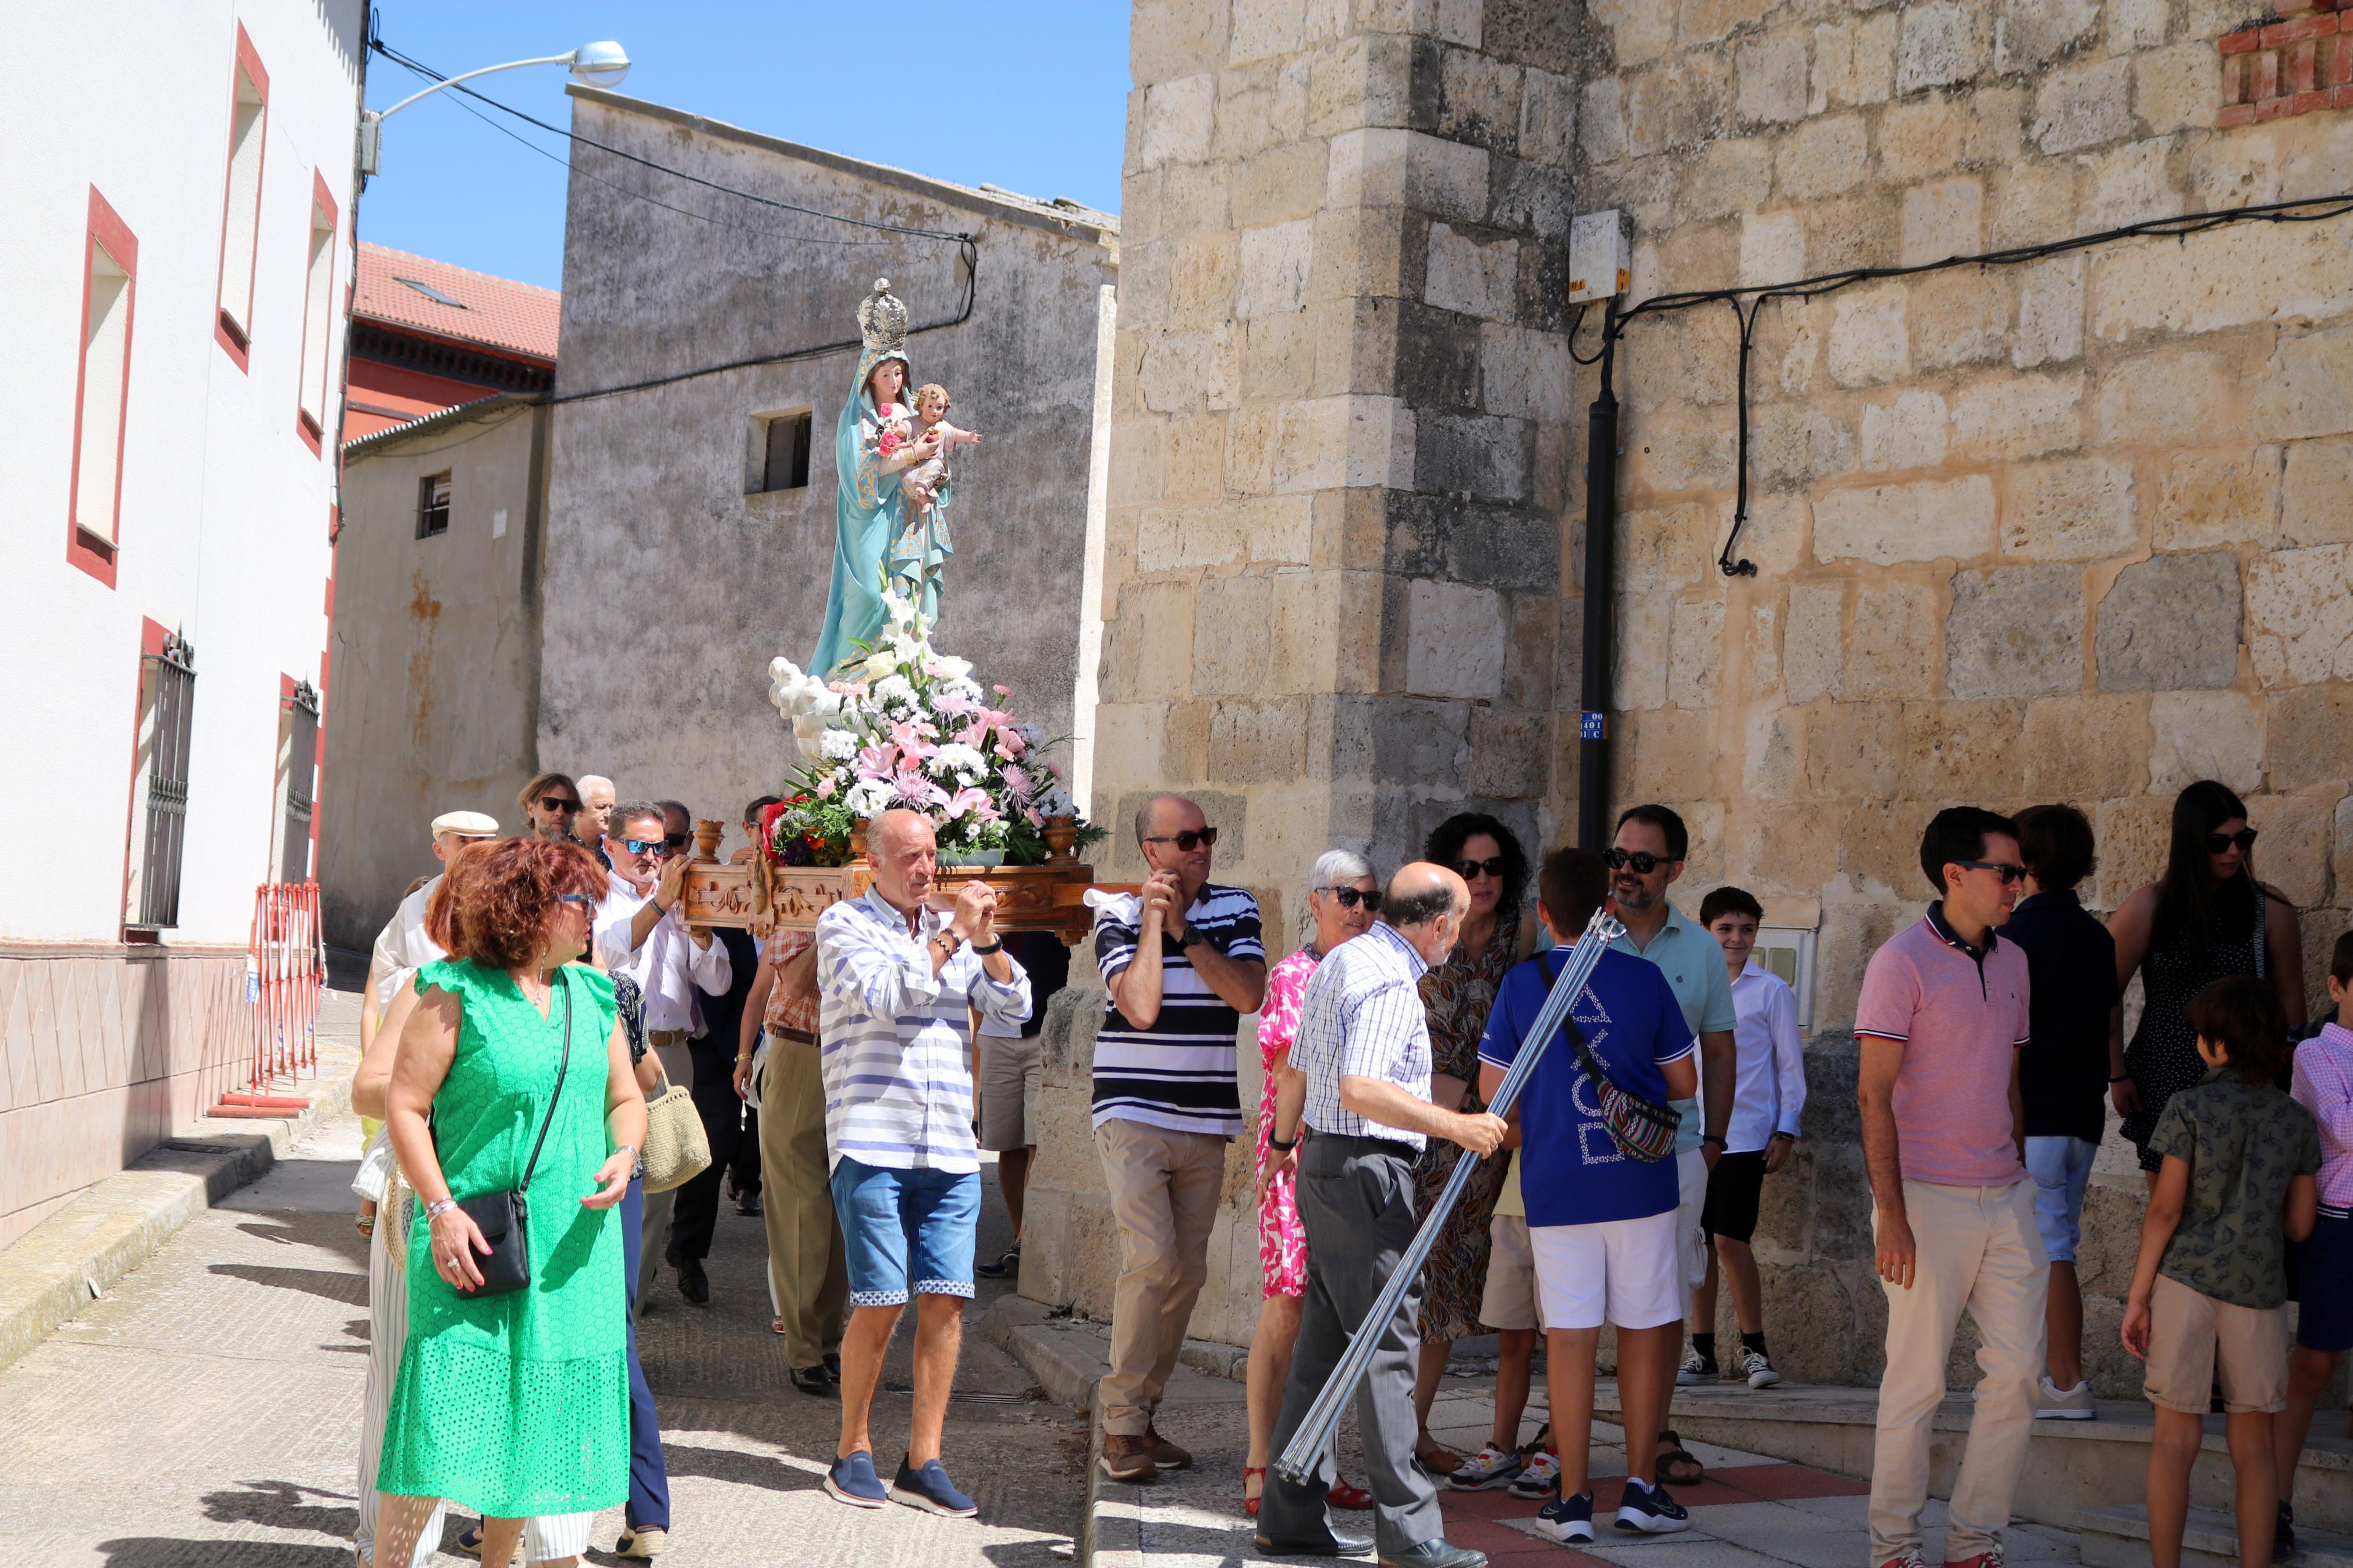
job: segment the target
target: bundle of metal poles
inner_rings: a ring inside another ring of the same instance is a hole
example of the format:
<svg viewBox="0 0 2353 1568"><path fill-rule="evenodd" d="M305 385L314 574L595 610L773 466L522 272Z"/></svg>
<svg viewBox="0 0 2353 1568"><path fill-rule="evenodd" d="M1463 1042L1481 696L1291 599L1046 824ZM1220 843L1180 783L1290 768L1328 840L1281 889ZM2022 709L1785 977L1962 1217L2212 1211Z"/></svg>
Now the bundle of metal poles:
<svg viewBox="0 0 2353 1568"><path fill-rule="evenodd" d="M1383 1332L1418 1276L1479 1161L1458 1157L1452 1172L1386 1286L1289 1443L1276 1459L1277 1473L1294 1484L1306 1484L1333 1439L1344 1408L1364 1377ZM1624 931L1606 905L1596 911L1571 951L1539 1014L1487 1108L1494 1115L1506 1116L1568 1016L1607 946Z"/></svg>

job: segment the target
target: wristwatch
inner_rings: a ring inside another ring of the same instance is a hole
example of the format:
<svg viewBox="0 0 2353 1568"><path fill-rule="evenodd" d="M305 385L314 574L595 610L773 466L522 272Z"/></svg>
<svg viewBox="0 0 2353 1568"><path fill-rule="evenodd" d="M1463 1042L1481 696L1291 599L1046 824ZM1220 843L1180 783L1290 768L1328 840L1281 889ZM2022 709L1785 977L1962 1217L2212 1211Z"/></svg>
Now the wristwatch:
<svg viewBox="0 0 2353 1568"><path fill-rule="evenodd" d="M1270 1148L1279 1152L1288 1152L1296 1148L1299 1141L1297 1137L1286 1142L1274 1137L1270 1130L1268 1143Z"/></svg>
<svg viewBox="0 0 2353 1568"><path fill-rule="evenodd" d="M1199 928L1188 925L1184 935L1179 940L1180 950L1208 940Z"/></svg>

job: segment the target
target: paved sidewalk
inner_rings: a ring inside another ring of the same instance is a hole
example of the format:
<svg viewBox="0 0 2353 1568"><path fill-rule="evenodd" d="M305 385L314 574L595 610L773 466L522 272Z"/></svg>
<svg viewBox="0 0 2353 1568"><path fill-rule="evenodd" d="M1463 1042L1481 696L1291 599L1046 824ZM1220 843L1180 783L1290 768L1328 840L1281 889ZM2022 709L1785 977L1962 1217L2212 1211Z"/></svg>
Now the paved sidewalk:
<svg viewBox="0 0 2353 1568"><path fill-rule="evenodd" d="M367 1322L364 1248L348 1185L358 1151L357 1122L346 1113L324 1124L258 1183L195 1217L145 1264L0 1375L0 1562L53 1568L348 1568ZM798 1563L1048 1568L1080 1521L1084 1434L1067 1409L1032 1397L1031 1380L1008 1357L969 1332L945 1446L951 1470L983 1507L979 1521L946 1521L899 1506L873 1512L843 1508L818 1490L836 1438L838 1405L795 1393L785 1383L780 1340L767 1331L763 1227L723 1205L708 1310L687 1305L665 1268L641 1326L646 1365L663 1416L676 1518L663 1568ZM903 1331L889 1363L875 1432L894 1464L908 1415L908 1335ZM619 1510L598 1521L589 1561L610 1564ZM984 1211L983 1250L1004 1242L1002 1208L992 1199ZM445 1547L443 1564L471 1563Z"/></svg>

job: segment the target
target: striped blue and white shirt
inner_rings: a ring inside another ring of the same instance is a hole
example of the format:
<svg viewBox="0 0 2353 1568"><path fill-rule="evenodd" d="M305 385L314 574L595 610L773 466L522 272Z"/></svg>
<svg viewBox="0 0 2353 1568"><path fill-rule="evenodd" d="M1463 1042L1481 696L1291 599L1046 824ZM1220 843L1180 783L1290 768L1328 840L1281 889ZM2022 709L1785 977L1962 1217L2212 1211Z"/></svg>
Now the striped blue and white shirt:
<svg viewBox="0 0 2353 1568"><path fill-rule="evenodd" d="M1162 998L1157 1016L1149 1027L1136 1027L1109 1001L1093 1054L1093 1126L1121 1119L1180 1131L1233 1138L1241 1131L1237 1068L1238 1011L1209 989L1176 941L1162 936ZM1186 923L1232 959L1264 961L1259 906L1243 889L1205 884L1186 914ZM1107 986L1132 964L1141 931L1141 899L1134 894L1106 900L1099 908L1093 938L1099 969Z"/></svg>
<svg viewBox="0 0 2353 1568"><path fill-rule="evenodd" d="M1009 984L987 976L982 958L966 944L934 974L925 943L946 926L946 917L925 908L913 923L886 901L878 888L828 908L817 923L822 1077L829 1169L846 1156L877 1168L976 1172L979 1165L973 1129L974 1094L967 1052L967 1006L1017 1029L1031 1007L1028 976L1015 961Z"/></svg>
<svg viewBox="0 0 2353 1568"><path fill-rule="evenodd" d="M1346 1075L1390 1081L1425 1100L1430 1100L1433 1058L1419 982L1428 966L1419 952L1385 921L1378 921L1362 935L1337 945L1318 965L1303 994L1300 1021L1289 1056L1290 1066L1307 1079L1303 1121L1318 1132L1392 1140L1419 1151L1426 1145L1424 1134L1372 1121L1342 1106L1338 1080Z"/></svg>

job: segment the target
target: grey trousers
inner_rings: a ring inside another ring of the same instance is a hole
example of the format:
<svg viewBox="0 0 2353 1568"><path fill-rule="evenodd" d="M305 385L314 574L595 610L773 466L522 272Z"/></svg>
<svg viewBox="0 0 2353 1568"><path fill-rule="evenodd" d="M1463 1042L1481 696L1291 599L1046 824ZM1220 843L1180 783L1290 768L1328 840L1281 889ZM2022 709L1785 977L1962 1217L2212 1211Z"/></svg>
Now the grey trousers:
<svg viewBox="0 0 2353 1568"><path fill-rule="evenodd" d="M678 1188L645 1194L638 1287L632 1312L640 1308L652 1284L658 1265L664 1261ZM691 1044L683 1031L649 1031L649 1037L670 1086L693 1089L694 1069Z"/></svg>
<svg viewBox="0 0 2353 1568"><path fill-rule="evenodd" d="M1396 1270L1418 1227L1410 1147L1383 1140L1311 1135L1303 1147L1295 1194L1307 1237L1308 1274L1300 1326L1272 1444L1277 1455L1289 1444L1351 1338ZM1442 1536L1437 1489L1414 1456L1418 1425L1413 1403L1421 1287L1418 1279L1380 1333L1366 1377L1354 1394L1381 1555L1390 1555ZM1270 1470L1260 1516L1261 1532L1277 1540L1315 1540L1329 1531L1324 1500L1336 1470L1328 1447L1310 1484L1293 1485Z"/></svg>

